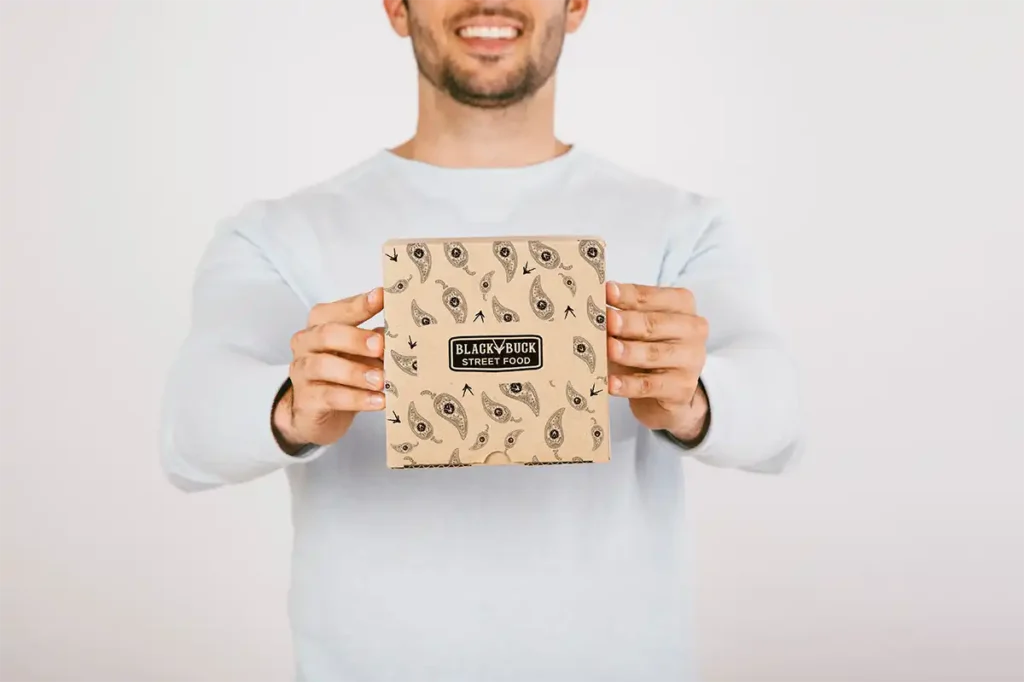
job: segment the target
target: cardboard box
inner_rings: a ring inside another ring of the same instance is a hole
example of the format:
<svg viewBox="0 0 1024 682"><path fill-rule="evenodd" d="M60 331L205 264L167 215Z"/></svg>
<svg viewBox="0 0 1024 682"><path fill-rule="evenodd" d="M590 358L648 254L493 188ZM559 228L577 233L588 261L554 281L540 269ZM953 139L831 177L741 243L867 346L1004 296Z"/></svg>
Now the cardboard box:
<svg viewBox="0 0 1024 682"><path fill-rule="evenodd" d="M390 240L384 246L383 264L384 278L386 437L387 465L393 468L466 466L480 464L518 464L531 465L605 462L610 458L605 311L605 244L599 237L547 237Z"/></svg>

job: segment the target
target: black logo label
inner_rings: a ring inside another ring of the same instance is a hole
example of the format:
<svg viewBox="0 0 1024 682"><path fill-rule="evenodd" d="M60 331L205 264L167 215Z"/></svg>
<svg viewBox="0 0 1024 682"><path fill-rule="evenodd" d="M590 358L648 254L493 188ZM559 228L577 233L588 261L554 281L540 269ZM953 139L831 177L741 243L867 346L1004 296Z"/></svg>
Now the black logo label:
<svg viewBox="0 0 1024 682"><path fill-rule="evenodd" d="M462 336L449 339L449 369L454 371L495 372L540 369L543 365L542 337L535 335L511 335L509 336Z"/></svg>

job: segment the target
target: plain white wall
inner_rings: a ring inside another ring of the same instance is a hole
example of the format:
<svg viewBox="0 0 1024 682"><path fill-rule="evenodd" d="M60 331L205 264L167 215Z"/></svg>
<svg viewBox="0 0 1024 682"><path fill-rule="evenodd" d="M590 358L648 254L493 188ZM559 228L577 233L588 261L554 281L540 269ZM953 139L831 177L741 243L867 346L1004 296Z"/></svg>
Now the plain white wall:
<svg viewBox="0 0 1024 682"><path fill-rule="evenodd" d="M559 133L633 169L732 200L774 271L779 307L802 365L810 443L802 468L789 477L769 478L690 466L688 502L697 545L701 662L708 680L863 681L1018 680L1024 677L1024 285L1024 10L1021 3L621 1L596 1L584 30L569 41L560 76ZM329 175L410 134L415 112L414 70L407 45L391 37L378 2L180 2L0 2L0 220L2 224L2 619L0 676L5 680L282 680L292 675L285 608L290 524L284 477L189 498L166 485L157 466L157 412L165 371L186 329L191 272L215 222L250 199L280 195Z"/></svg>

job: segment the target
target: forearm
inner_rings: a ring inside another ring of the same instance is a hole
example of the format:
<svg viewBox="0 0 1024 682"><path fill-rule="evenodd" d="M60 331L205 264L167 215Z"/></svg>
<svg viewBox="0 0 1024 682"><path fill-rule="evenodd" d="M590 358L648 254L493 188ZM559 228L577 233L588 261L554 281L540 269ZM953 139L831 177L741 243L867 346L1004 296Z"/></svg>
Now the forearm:
<svg viewBox="0 0 1024 682"><path fill-rule="evenodd" d="M796 380L790 359L779 347L760 348L725 348L709 354L702 377L706 392L709 411L706 436L688 454L709 465L755 471L778 471L795 459L800 447L800 418Z"/></svg>
<svg viewBox="0 0 1024 682"><path fill-rule="evenodd" d="M686 437L695 427L696 417L683 428L671 430L676 446L683 445L684 453L711 465L763 472L780 472L798 458L802 443L797 377L772 301L769 279L747 240L718 202L703 202L700 222L706 225L693 242L687 229L671 233L662 275L666 283L693 291L699 313L707 318L710 330L700 379L708 407L706 432L696 445L686 445Z"/></svg>
<svg viewBox="0 0 1024 682"><path fill-rule="evenodd" d="M167 389L162 424L162 464L169 479L178 487L188 490L197 490L250 481L297 461L277 443L271 425L271 410L274 398L288 372L288 366L265 363L228 348L206 349L186 346L177 360Z"/></svg>
<svg viewBox="0 0 1024 682"><path fill-rule="evenodd" d="M198 490L251 480L297 461L282 449L272 432L271 413L274 398L288 376L291 357L289 337L304 326L308 309L251 238L240 233L258 228L262 212L254 208L227 222L211 241L198 267L193 292L192 319L188 335L171 368L163 396L161 448L161 463L169 479L181 489Z"/></svg>

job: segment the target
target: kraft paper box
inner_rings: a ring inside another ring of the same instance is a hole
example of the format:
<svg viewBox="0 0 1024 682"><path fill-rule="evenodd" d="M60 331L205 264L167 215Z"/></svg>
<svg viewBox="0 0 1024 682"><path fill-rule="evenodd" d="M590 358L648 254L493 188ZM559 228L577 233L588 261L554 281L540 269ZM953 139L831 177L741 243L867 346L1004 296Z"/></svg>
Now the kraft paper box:
<svg viewBox="0 0 1024 682"><path fill-rule="evenodd" d="M392 468L466 466L480 464L515 464L534 465L603 462L609 460L604 241L595 237L510 237L498 239L390 240L384 246L385 385L387 465Z"/></svg>

